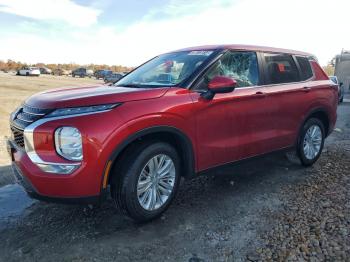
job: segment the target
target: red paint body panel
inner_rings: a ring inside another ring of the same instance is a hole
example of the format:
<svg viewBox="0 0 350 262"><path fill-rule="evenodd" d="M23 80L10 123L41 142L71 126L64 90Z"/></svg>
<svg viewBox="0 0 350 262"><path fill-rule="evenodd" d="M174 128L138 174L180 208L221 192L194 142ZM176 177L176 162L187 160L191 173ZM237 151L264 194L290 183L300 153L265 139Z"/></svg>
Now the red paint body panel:
<svg viewBox="0 0 350 262"><path fill-rule="evenodd" d="M215 95L212 100L203 99L199 92L178 87L146 89L103 86L97 86L78 88L69 88L49 91L32 96L25 103L35 108L58 108L117 103L123 103L111 111L50 121L38 126L34 131L34 143L37 153L46 162L71 163L56 154L54 143L54 131L61 126L73 126L81 131L83 143L83 159L79 168L70 175L56 175L43 172L30 160L25 152L19 150L13 154L15 162L40 195L58 197L79 197L100 195L105 165L117 147L137 132L153 127L166 126L175 128L188 138L194 153L195 172L291 146L295 144L300 127L310 112L320 108L326 112L329 118L331 132L336 122L337 90L316 62L312 62L314 78L309 81L278 85L267 85L245 88L236 88L233 92ZM285 52L285 50L250 46L234 46L213 46L185 49L190 50L222 48L276 52ZM310 55L302 52L288 51L301 55Z"/></svg>
<svg viewBox="0 0 350 262"><path fill-rule="evenodd" d="M269 143L272 135L269 132L271 122L269 118L267 105L265 99L256 94L262 88L256 87L257 88L236 89L233 93L218 94L210 101L204 99L197 93L192 93L192 98L194 102L194 114L196 115L197 135L198 164L200 170L245 158L249 156L264 153L264 150L270 151L268 147L272 147Z"/></svg>
<svg viewBox="0 0 350 262"><path fill-rule="evenodd" d="M39 108L54 108L75 107L91 105L109 104L119 102L123 102L139 100L145 100L160 97L167 91L167 88L148 89L116 87L114 86L103 85L101 86L78 87L52 90L40 93L32 96L26 102L27 105Z"/></svg>

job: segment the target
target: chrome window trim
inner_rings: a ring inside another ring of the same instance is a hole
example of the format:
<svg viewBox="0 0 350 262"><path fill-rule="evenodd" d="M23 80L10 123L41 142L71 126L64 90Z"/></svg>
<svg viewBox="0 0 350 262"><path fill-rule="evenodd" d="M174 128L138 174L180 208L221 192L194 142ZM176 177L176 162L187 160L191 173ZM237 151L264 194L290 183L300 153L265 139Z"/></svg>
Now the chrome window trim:
<svg viewBox="0 0 350 262"><path fill-rule="evenodd" d="M293 84L297 84L309 82L315 79L313 78L315 77L310 77L312 78L303 81L291 82L285 83L269 84L259 85L259 87L264 87L275 86L288 85Z"/></svg>
<svg viewBox="0 0 350 262"><path fill-rule="evenodd" d="M235 87L235 90L240 89L250 89L259 88L263 86L261 85L255 85L253 86L239 87Z"/></svg>

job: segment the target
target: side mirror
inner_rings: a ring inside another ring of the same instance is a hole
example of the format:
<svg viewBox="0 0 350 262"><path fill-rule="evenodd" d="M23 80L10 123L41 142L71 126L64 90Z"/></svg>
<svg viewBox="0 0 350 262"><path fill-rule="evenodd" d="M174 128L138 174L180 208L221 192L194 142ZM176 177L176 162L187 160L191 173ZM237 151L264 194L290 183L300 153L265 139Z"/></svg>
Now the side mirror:
<svg viewBox="0 0 350 262"><path fill-rule="evenodd" d="M343 86L343 82L340 82L339 85L340 87Z"/></svg>
<svg viewBox="0 0 350 262"><path fill-rule="evenodd" d="M233 91L237 85L237 81L229 77L223 76L216 76L209 82L208 87L208 91L202 94L202 97L209 100L213 98L214 97L216 93L228 93Z"/></svg>

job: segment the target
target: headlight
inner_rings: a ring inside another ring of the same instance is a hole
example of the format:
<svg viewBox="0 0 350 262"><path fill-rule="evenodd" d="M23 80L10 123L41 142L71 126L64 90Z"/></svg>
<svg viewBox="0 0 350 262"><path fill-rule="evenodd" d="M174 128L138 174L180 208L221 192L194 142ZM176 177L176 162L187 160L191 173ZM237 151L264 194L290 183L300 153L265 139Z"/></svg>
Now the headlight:
<svg viewBox="0 0 350 262"><path fill-rule="evenodd" d="M21 109L21 107L19 107L15 109L10 115L10 120L14 120L17 115Z"/></svg>
<svg viewBox="0 0 350 262"><path fill-rule="evenodd" d="M57 153L68 160L79 161L83 159L82 142L81 134L77 128L71 127L59 127L55 132L55 144Z"/></svg>
<svg viewBox="0 0 350 262"><path fill-rule="evenodd" d="M46 118L53 117L63 116L72 115L76 115L90 113L96 112L109 110L114 108L119 105L120 105L120 103L116 103L114 104L110 104L100 105L81 107L67 108L57 109L45 116Z"/></svg>

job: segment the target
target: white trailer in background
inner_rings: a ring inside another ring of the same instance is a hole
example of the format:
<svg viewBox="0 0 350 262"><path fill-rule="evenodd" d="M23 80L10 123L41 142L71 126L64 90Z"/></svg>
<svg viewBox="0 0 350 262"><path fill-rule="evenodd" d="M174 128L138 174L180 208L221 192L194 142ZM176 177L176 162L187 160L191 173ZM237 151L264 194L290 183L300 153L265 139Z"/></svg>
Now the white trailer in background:
<svg viewBox="0 0 350 262"><path fill-rule="evenodd" d="M342 84L345 92L349 92L350 86L350 51L346 51L342 50L341 54L336 56L335 59L335 71L334 75L337 76L339 83Z"/></svg>

